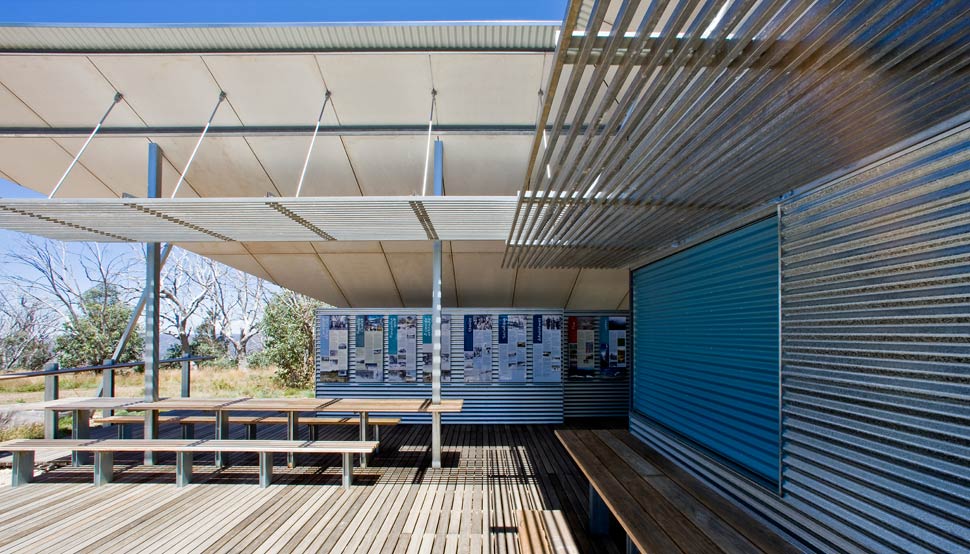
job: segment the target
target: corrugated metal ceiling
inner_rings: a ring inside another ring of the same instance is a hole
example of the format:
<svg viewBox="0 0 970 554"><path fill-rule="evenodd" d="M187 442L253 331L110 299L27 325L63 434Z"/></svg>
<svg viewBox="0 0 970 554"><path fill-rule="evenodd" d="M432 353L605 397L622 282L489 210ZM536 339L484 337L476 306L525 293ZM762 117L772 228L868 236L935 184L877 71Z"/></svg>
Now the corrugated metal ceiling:
<svg viewBox="0 0 970 554"><path fill-rule="evenodd" d="M550 51L554 48L558 22L502 23L498 22L450 22L441 24L418 23L340 24L286 24L230 26L0 26L0 52L96 52L100 53L165 52L296 52L418 50Z"/></svg>

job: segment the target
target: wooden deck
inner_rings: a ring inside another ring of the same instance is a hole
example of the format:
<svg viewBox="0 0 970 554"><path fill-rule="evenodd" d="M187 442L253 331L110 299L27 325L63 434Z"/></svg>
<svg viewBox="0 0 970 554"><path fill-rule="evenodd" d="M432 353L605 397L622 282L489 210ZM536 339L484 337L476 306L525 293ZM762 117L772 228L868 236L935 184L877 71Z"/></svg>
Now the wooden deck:
<svg viewBox="0 0 970 554"><path fill-rule="evenodd" d="M163 465L143 466L140 454L120 454L115 458L116 482L99 488L92 487L92 467L60 467L36 477L36 482L14 489L0 488L0 552L372 552L417 553L476 552L518 552L516 509L562 510L581 552L619 552L618 542L591 541L586 530L587 482L554 436L552 426L443 426L443 469L430 469L430 426L401 425L382 433L382 448L366 469L357 469L351 492L340 488L340 462L337 456L306 457L296 469L286 469L284 455L277 456L273 487L259 489L256 455L233 454L233 466L218 472L209 464L211 457L197 457L193 484L181 490L174 486L174 455L158 454ZM357 430L345 427L329 427L321 431L321 439L353 439ZM260 429L260 438L281 438L285 430L278 425ZM178 438L178 425L162 426L163 438ZM197 438L207 438L213 426L199 426ZM243 436L244 428L233 425L232 437ZM114 436L114 430L95 430L97 435Z"/></svg>

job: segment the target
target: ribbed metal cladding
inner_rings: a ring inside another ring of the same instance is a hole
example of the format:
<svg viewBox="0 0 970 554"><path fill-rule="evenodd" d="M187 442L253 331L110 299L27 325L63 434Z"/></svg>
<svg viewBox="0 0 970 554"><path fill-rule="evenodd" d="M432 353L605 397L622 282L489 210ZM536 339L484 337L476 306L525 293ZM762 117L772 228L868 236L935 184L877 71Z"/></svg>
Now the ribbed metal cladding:
<svg viewBox="0 0 970 554"><path fill-rule="evenodd" d="M616 381L564 382L564 418L623 418L628 417L630 385L628 380Z"/></svg>
<svg viewBox="0 0 970 554"><path fill-rule="evenodd" d="M635 358L632 401L635 410L769 487L776 487L779 473L778 260L777 218L773 217L749 225L634 271L632 296Z"/></svg>
<svg viewBox="0 0 970 554"><path fill-rule="evenodd" d="M594 379L569 378L567 373L564 377L564 417L569 418L623 418L628 417L630 389L629 372L632 362L630 355L629 338L632 333L630 329L632 323L629 318L630 313L626 311L603 311L577 310L564 312L565 317L598 317L621 316L627 318L627 371L622 377L614 379L592 378ZM594 344L600 345L604 339L600 335L600 328L598 324L594 329ZM571 368L576 364L575 357L564 351L564 357Z"/></svg>
<svg viewBox="0 0 970 554"><path fill-rule="evenodd" d="M787 502L848 538L862 549L877 552L970 552L970 219L970 129L965 127L844 179L783 207L783 336L784 488Z"/></svg>
<svg viewBox="0 0 970 554"><path fill-rule="evenodd" d="M128 26L0 26L0 51L25 52L99 52L237 52L324 51L459 50L548 51L554 48L558 24L550 22L513 23L495 22L435 24L408 23L219 25L205 26L180 25Z"/></svg>
<svg viewBox="0 0 970 554"><path fill-rule="evenodd" d="M518 424L559 423L563 421L564 400L563 383L533 383L532 344L527 349L527 383L498 382L498 314L559 314L562 310L535 308L471 308L465 309L445 308L443 314L452 316L451 335L451 360L452 382L442 382L442 398L465 399L463 411L458 414L442 414L444 423ZM423 382L425 369L419 355L417 361L418 383L354 383L356 354L352 347L349 353L350 383L334 383L316 382L316 397L324 398L431 398L431 384ZM491 314L494 319L492 339L493 383L464 383L463 318L467 314ZM389 315L423 315L431 312L426 309L398 308L317 309L315 331L320 327L320 317L327 315L350 315L349 334L352 340L356 331L355 315L383 315L386 330ZM407 423L430 423L430 416L419 414L388 414L397 416ZM388 333L384 334L384 368L388 367ZM418 318L418 349L420 353L423 320ZM531 325L527 325L527 341L532 339ZM320 366L320 357L318 353L315 357L318 370ZM314 340L315 349L319 343Z"/></svg>

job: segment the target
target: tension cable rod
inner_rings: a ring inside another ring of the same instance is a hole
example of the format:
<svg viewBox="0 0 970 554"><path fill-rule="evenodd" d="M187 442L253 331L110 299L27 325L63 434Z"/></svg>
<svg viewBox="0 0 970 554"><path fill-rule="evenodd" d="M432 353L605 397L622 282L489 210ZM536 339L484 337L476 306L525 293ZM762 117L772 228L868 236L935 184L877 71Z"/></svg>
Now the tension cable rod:
<svg viewBox="0 0 970 554"><path fill-rule="evenodd" d="M66 170L49 195L49 199L53 198L78 161L109 115L114 107L123 99L123 93L116 92L110 105L98 123L92 131Z"/></svg>

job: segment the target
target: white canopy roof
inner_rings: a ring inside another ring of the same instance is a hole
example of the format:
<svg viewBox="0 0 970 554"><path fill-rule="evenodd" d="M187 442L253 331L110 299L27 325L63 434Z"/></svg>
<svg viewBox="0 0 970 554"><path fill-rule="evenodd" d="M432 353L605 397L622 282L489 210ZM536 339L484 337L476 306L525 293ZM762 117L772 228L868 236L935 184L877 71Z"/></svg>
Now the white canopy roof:
<svg viewBox="0 0 970 554"><path fill-rule="evenodd" d="M103 29L74 28L45 34L46 46L36 42L39 31L0 29L0 97L0 176L48 195L117 91L125 94L56 196L65 199L120 199L122 195L145 196L147 145L155 141L165 154L162 196L169 196L221 91L227 94L177 196L206 202L130 199L98 205L98 226L77 205L57 204L30 208L63 223L37 228L37 218L4 210L3 225L65 239L146 240L164 235L184 247L340 307L430 306L431 243L409 203L422 191L431 90L437 90L434 136L443 140L444 199L440 209L436 199L419 198L440 237L445 240L445 304L452 306L503 306L613 309L626 306L628 278L626 270L519 270L502 267L511 198L523 188L541 89L551 60L548 24L532 35L515 25L475 29L477 42L458 43L472 31L459 25L441 25L428 36L446 37L461 30L451 45L384 45L380 51L356 51L348 44L331 51L285 52L269 51L126 53L122 43L100 49L91 46L106 36ZM319 222L318 229L338 240L328 240L269 206L292 203L311 134L327 89L333 94L310 160L305 185L292 213ZM399 197L379 211L358 212L343 199L369 202L372 197ZM190 222L190 226L132 208L149 206L159 214ZM88 47L72 49L55 41L69 38ZM210 208L237 210L211 220ZM149 40L152 28L137 30L138 40ZM463 214L457 200L472 202ZM336 215L335 206L350 208Z"/></svg>

